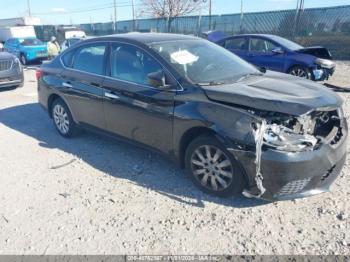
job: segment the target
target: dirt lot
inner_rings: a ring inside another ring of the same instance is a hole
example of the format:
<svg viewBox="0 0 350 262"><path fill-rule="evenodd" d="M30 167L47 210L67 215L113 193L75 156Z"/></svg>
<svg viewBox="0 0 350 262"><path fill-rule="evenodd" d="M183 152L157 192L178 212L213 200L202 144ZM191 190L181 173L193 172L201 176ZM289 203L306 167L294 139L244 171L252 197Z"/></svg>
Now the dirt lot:
<svg viewBox="0 0 350 262"><path fill-rule="evenodd" d="M272 203L242 198L219 199L200 193L180 169L162 157L111 139L87 133L75 139L67 140L58 135L47 115L37 104L36 83L34 70L27 70L25 88L14 90L3 90L0 94L0 254L209 254L257 254L350 254L350 159L333 186L331 192L301 200ZM350 88L350 62L339 62L336 74L329 83L335 86ZM350 93L338 93L344 98L346 115L350 116Z"/></svg>

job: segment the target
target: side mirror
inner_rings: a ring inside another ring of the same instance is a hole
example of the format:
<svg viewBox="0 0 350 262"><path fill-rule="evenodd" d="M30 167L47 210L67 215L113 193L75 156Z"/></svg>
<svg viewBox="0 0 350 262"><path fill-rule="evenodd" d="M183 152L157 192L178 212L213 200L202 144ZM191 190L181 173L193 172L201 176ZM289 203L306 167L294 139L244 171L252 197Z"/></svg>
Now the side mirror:
<svg viewBox="0 0 350 262"><path fill-rule="evenodd" d="M277 55L278 54L283 54L284 52L284 51L281 47L277 47L273 49L272 52L273 53Z"/></svg>
<svg viewBox="0 0 350 262"><path fill-rule="evenodd" d="M162 71L156 71L158 72L154 72L150 73L147 75L149 84L154 87L161 89L170 89L171 87L171 85L167 85L166 82L166 77L164 72Z"/></svg>

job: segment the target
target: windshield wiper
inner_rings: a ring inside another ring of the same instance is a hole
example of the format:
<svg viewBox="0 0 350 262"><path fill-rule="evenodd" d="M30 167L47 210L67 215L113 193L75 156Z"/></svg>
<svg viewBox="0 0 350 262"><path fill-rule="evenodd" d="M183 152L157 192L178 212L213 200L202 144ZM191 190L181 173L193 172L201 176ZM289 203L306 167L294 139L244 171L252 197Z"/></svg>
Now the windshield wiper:
<svg viewBox="0 0 350 262"><path fill-rule="evenodd" d="M214 81L209 81L211 82L206 82L196 83L200 86L213 86L226 84L224 82Z"/></svg>
<svg viewBox="0 0 350 262"><path fill-rule="evenodd" d="M262 73L250 73L246 74L241 77L237 80L237 82L241 81L247 78L247 77L254 76L261 76L264 74Z"/></svg>

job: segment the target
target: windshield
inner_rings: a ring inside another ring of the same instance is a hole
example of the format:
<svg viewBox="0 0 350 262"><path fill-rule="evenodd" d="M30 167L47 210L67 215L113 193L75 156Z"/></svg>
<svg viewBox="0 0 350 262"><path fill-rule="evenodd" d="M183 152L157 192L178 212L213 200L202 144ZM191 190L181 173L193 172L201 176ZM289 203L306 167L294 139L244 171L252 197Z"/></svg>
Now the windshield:
<svg viewBox="0 0 350 262"><path fill-rule="evenodd" d="M22 46L32 46L43 45L43 42L38 39L33 38L29 38L27 39L20 39L19 41Z"/></svg>
<svg viewBox="0 0 350 262"><path fill-rule="evenodd" d="M259 74L259 71L254 67L220 46L205 40L180 40L176 41L169 41L150 44L150 47L158 53L183 76L187 78L192 82L205 85L230 83L238 80L243 76L253 74Z"/></svg>
<svg viewBox="0 0 350 262"><path fill-rule="evenodd" d="M287 39L277 36L271 36L271 39L275 41L281 45L289 49L290 50L294 50L292 51L298 50L303 48L304 47L300 45Z"/></svg>

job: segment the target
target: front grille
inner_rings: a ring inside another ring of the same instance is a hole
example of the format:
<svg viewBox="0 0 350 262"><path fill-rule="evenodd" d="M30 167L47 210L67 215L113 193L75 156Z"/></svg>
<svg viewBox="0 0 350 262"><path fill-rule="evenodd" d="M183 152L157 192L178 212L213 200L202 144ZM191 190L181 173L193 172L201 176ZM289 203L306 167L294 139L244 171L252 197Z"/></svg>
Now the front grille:
<svg viewBox="0 0 350 262"><path fill-rule="evenodd" d="M290 182L283 186L281 190L277 193L277 196L281 196L294 194L299 192L303 190L311 180L311 178L307 178L302 180L297 180Z"/></svg>
<svg viewBox="0 0 350 262"><path fill-rule="evenodd" d="M9 69L11 68L12 64L12 60L0 60L0 71L10 70Z"/></svg>

